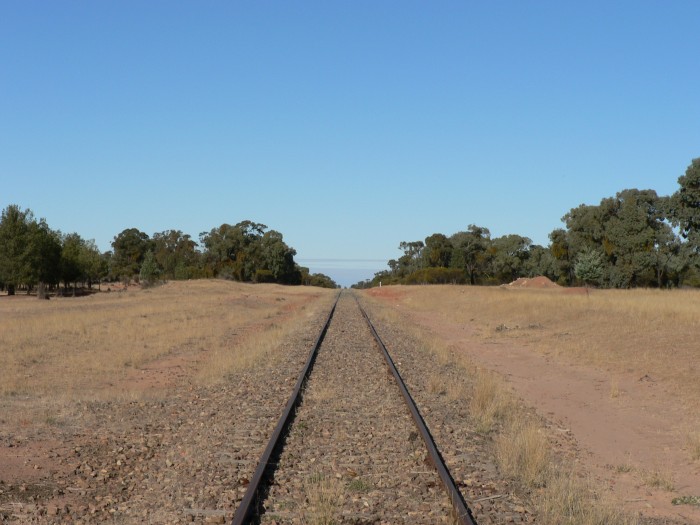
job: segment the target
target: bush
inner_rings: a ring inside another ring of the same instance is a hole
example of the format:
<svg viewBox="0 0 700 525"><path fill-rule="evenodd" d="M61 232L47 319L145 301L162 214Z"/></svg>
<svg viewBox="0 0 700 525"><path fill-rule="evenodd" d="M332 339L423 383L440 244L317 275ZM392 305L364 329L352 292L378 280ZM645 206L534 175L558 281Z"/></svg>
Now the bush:
<svg viewBox="0 0 700 525"><path fill-rule="evenodd" d="M431 267L418 270L406 277L405 284L463 284L467 281L464 271L459 269L453 269L441 267Z"/></svg>
<svg viewBox="0 0 700 525"><path fill-rule="evenodd" d="M150 250L145 256L139 274L139 281L146 287L154 285L157 282L161 272L153 254Z"/></svg>
<svg viewBox="0 0 700 525"><path fill-rule="evenodd" d="M268 270L260 269L256 269L254 277L254 282L259 283L274 283L275 279L272 271Z"/></svg>

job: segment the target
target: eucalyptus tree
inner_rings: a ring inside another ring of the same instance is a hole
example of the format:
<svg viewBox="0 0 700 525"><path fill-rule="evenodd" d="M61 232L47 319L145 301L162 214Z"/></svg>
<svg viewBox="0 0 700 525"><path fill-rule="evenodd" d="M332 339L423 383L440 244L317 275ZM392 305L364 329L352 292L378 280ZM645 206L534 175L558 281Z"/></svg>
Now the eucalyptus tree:
<svg viewBox="0 0 700 525"><path fill-rule="evenodd" d="M700 257L700 157L692 160L685 173L678 178L679 189L669 198L667 203L669 219L673 225L678 227L681 235L686 241L688 245L688 252Z"/></svg>
<svg viewBox="0 0 700 525"><path fill-rule="evenodd" d="M573 283L574 273L574 263L575 255L571 246L568 231L561 228L559 228L552 231L549 236L550 243L549 250L554 260L554 265L553 272L555 276L554 280L568 284Z"/></svg>
<svg viewBox="0 0 700 525"><path fill-rule="evenodd" d="M168 230L158 233L154 233L152 238L153 250L153 254L156 262L162 272L162 276L167 279L186 279L195 277L198 272L200 261L200 254L197 250L197 243L188 235L179 230Z"/></svg>
<svg viewBox="0 0 700 525"><path fill-rule="evenodd" d="M421 268L423 264L422 253L425 247L424 241L401 241L398 248L405 253L398 260L398 267L397 272L399 276L403 278Z"/></svg>
<svg viewBox="0 0 700 525"><path fill-rule="evenodd" d="M559 266L550 249L537 245L531 245L528 249L528 255L524 262L522 270L524 276L528 277L545 276L554 281L559 281Z"/></svg>
<svg viewBox="0 0 700 525"><path fill-rule="evenodd" d="M605 210L604 237L603 248L611 264L608 277L610 285L614 287L646 286L652 284L659 284L659 265L665 256L671 254L674 240L674 233L665 218L664 201L660 199L654 190L627 189L617 193L615 197L601 200L601 207Z"/></svg>
<svg viewBox="0 0 700 525"><path fill-rule="evenodd" d="M113 253L111 259L112 268L111 270L112 274L118 276L127 281L138 275L146 253L152 249L152 243L150 237L145 233L135 228L130 228L124 230L116 236L111 244L113 248Z"/></svg>
<svg viewBox="0 0 700 525"><path fill-rule="evenodd" d="M508 282L514 280L523 275L525 262L529 254L528 249L531 243L529 238L514 234L508 234L492 240L489 250L492 255L490 262L491 273L496 280L500 282Z"/></svg>
<svg viewBox="0 0 700 525"><path fill-rule="evenodd" d="M207 264L211 265L215 275L231 278L241 281L249 281L253 279L255 274L255 257L256 245L266 229L266 225L246 220L233 225L225 223L218 227L200 234L200 243L204 247Z"/></svg>
<svg viewBox="0 0 700 525"><path fill-rule="evenodd" d="M450 260L452 255L453 247L451 242L444 234L436 233L429 236L425 239L425 243L422 255L425 267L442 267L446 268L450 266Z"/></svg>
<svg viewBox="0 0 700 525"><path fill-rule="evenodd" d="M288 246L283 240L283 235L275 230L271 230L264 233L259 240L257 249L258 257L256 269L262 269L270 272L275 282L287 284L300 284L301 280L301 275L300 271L295 263L294 258L296 251Z"/></svg>
<svg viewBox="0 0 700 525"><path fill-rule="evenodd" d="M450 238L451 243L453 247L453 252L451 262L452 267L464 269L469 279L469 283L473 285L477 283L479 277L487 272L488 265L491 255L488 249L491 241L490 236L490 232L487 228L470 224L466 231L453 234Z"/></svg>

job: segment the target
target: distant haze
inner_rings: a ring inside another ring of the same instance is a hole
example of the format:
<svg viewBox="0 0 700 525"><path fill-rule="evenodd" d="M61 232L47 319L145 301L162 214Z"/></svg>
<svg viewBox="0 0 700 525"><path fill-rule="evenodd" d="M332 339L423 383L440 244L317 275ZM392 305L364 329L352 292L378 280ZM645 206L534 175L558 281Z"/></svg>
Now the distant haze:
<svg viewBox="0 0 700 525"><path fill-rule="evenodd" d="M295 259L300 266L308 267L311 273L322 273L329 276L340 286L347 287L366 279L370 279L379 271L388 269L387 261L376 259Z"/></svg>

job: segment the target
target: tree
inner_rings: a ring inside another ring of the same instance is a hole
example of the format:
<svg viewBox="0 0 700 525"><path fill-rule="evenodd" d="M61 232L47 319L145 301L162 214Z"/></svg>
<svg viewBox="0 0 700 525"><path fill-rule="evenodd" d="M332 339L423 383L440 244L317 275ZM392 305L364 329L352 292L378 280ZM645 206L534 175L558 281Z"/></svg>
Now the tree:
<svg viewBox="0 0 700 525"><path fill-rule="evenodd" d="M509 282L523 275L524 263L528 256L528 248L531 243L530 239L519 235L511 234L494 239L491 244L490 249L492 256L490 265L492 273L497 280L502 283Z"/></svg>
<svg viewBox="0 0 700 525"><path fill-rule="evenodd" d="M445 268L449 266L453 248L452 244L448 238L443 234L439 233L435 233L425 239L425 247L423 251L424 266L431 267L443 267Z"/></svg>
<svg viewBox="0 0 700 525"><path fill-rule="evenodd" d="M139 282L145 287L151 286L157 282L160 274L160 270L154 256L153 251L148 251L144 256L139 275Z"/></svg>
<svg viewBox="0 0 700 525"><path fill-rule="evenodd" d="M574 267L575 274L578 279L584 282L585 285L588 286L593 283L598 283L602 277L605 263L603 256L599 251L592 249L587 249L579 254Z"/></svg>
<svg viewBox="0 0 700 525"><path fill-rule="evenodd" d="M551 248L562 269L574 270L571 261L577 261L580 254L597 249L603 258L603 274L599 281L609 286L624 288L634 286L663 285L673 273L676 279L683 260L677 242L677 238L666 218L669 208L668 199L658 196L654 190L626 189L609 198L603 198L598 206L582 205L570 211L563 219L567 225L567 231L557 230L550 235L552 242Z"/></svg>
<svg viewBox="0 0 700 525"><path fill-rule="evenodd" d="M97 281L99 288L99 283L107 276L109 266L106 258L99 250L94 240L90 240L83 243L80 258L80 264L83 270L85 278L87 279L88 288L92 288L93 282Z"/></svg>
<svg viewBox="0 0 700 525"><path fill-rule="evenodd" d="M397 271L399 277L404 277L414 272L422 267L422 252L425 246L422 241L414 241L410 242L402 241L399 245L399 249L403 251L405 254L398 259L398 267Z"/></svg>
<svg viewBox="0 0 700 525"><path fill-rule="evenodd" d="M45 284L54 285L58 284L60 278L61 242L59 233L51 230L45 220L29 223L28 242L26 253L27 261L27 280L30 285L38 284L37 298L42 299L46 298Z"/></svg>
<svg viewBox="0 0 700 525"><path fill-rule="evenodd" d="M549 234L550 244L549 249L554 261L554 280L563 284L571 284L574 276L571 250L568 233L566 230L560 228L554 230Z"/></svg>
<svg viewBox="0 0 700 525"><path fill-rule="evenodd" d="M294 261L295 250L284 243L282 234L274 230L270 230L259 239L257 252L258 260L256 265L256 269L258 268L270 271L274 281L285 284L300 284L301 280L301 275Z"/></svg>
<svg viewBox="0 0 700 525"><path fill-rule="evenodd" d="M73 292L75 295L75 284L78 280L82 280L86 277L86 272L83 265L84 258L83 254L84 246L84 240L76 233L71 233L63 237L60 267L60 273L66 289L68 288L70 283L73 283Z"/></svg>
<svg viewBox="0 0 700 525"><path fill-rule="evenodd" d="M123 230L120 234L116 236L111 244L114 250L111 260L113 274L128 281L133 277L138 275L146 253L153 247L149 235L134 228Z"/></svg>
<svg viewBox="0 0 700 525"><path fill-rule="evenodd" d="M197 250L197 243L191 239L191 235L185 234L179 230L167 230L162 232L154 234L152 239L153 243L153 251L155 259L162 270L162 276L167 279L186 279L194 277L198 272L200 254Z"/></svg>
<svg viewBox="0 0 700 525"><path fill-rule="evenodd" d="M246 220L232 226L225 223L209 232L201 232L200 241L205 249L205 259L212 268L214 274L226 278L230 278L241 281L251 281L254 277L256 268L254 260L257 242L267 228L265 225Z"/></svg>
<svg viewBox="0 0 700 525"><path fill-rule="evenodd" d="M674 225L679 226L681 233L684 238L695 237L700 233L700 157L692 160L684 175L679 177L678 182L680 188L672 195L668 204L669 217Z"/></svg>
<svg viewBox="0 0 700 525"><path fill-rule="evenodd" d="M538 245L531 245L528 249L528 256L524 263L523 268L524 275L528 277L545 276L554 281L558 280L558 267L557 262L552 254L551 250Z"/></svg>
<svg viewBox="0 0 700 525"><path fill-rule="evenodd" d="M205 264L211 268L214 275L241 281L274 282L285 284L302 284L302 270L296 265L294 258L296 251L285 243L280 232L272 230L266 232L267 226L247 220L234 225L223 224L219 227L200 234L200 240L203 247Z"/></svg>
<svg viewBox="0 0 700 525"><path fill-rule="evenodd" d="M673 225L679 228L680 234L685 241L681 248L686 264L686 269L692 268L696 273L700 266L700 158L695 158L686 170L685 174L678 179L679 189L666 201L666 205L668 218Z"/></svg>
<svg viewBox="0 0 700 525"><path fill-rule="evenodd" d="M314 286L326 288L338 288L339 286L327 275L319 273L310 274L309 268L303 267L298 267L301 277L301 284L308 286Z"/></svg>
<svg viewBox="0 0 700 525"><path fill-rule="evenodd" d="M488 248L490 244L490 231L486 228L470 224L466 232L458 232L451 237L451 242L453 246L452 266L464 269L469 278L469 283L472 285L476 284L478 277L486 271L489 259Z"/></svg>
<svg viewBox="0 0 700 525"><path fill-rule="evenodd" d="M654 190L627 189L617 193L614 198L603 199L600 207L608 211L604 215L605 221L603 225L604 233L603 247L611 264L608 277L610 285L623 288L634 286L648 286L658 280L657 266L662 260L661 254L670 250L674 235L669 225L665 221L664 204Z"/></svg>
<svg viewBox="0 0 700 525"><path fill-rule="evenodd" d="M27 248L29 244L30 226L34 221L34 217L32 211L28 209L22 211L18 205L9 205L2 213L0 217L0 280L6 285L9 295L14 295L16 287L26 282L29 277L30 271Z"/></svg>

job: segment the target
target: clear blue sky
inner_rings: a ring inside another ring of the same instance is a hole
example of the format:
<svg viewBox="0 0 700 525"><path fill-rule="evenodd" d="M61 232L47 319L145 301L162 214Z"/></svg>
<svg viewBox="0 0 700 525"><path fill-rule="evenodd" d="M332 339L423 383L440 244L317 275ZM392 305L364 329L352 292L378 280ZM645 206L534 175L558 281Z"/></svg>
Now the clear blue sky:
<svg viewBox="0 0 700 525"><path fill-rule="evenodd" d="M249 219L281 231L301 262L349 284L370 276L389 259L399 257L399 241L423 239L434 232L450 234L474 224L490 228L493 237L516 232L544 245L566 211L582 203L594 204L624 188L650 188L665 196L677 190L677 179L700 152L700 3L696 1L440 1L299 1L113 2L0 0L0 208L15 203L46 219L52 228L94 239L103 251L124 228L135 227L149 234L177 228L193 236L219 225Z"/></svg>

